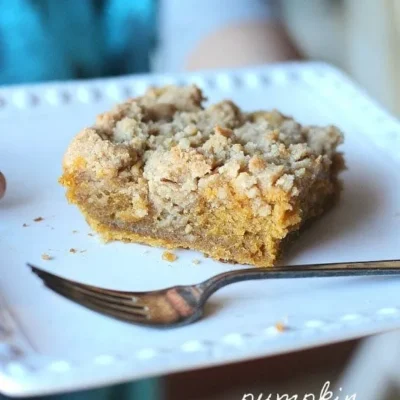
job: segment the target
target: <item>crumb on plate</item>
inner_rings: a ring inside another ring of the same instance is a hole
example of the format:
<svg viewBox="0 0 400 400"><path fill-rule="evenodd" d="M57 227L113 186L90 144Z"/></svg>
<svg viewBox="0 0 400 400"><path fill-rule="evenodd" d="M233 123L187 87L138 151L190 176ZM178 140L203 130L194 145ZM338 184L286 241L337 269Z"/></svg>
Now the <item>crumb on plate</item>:
<svg viewBox="0 0 400 400"><path fill-rule="evenodd" d="M162 255L162 259L166 261L173 262L177 259L177 255L169 251L164 251Z"/></svg>
<svg viewBox="0 0 400 400"><path fill-rule="evenodd" d="M29 225L25 223L21 226L26 227L30 226Z"/></svg>
<svg viewBox="0 0 400 400"><path fill-rule="evenodd" d="M69 252L73 254L77 253L77 250L74 248L70 248Z"/></svg>
<svg viewBox="0 0 400 400"><path fill-rule="evenodd" d="M281 322L277 322L275 325L275 327L277 331L282 333L283 332L287 330L287 327Z"/></svg>
<svg viewBox="0 0 400 400"><path fill-rule="evenodd" d="M44 220L44 218L42 217L38 217L33 220L35 222L40 222Z"/></svg>
<svg viewBox="0 0 400 400"><path fill-rule="evenodd" d="M196 265L200 264L200 260L196 259L194 259L193 258L192 263Z"/></svg>
<svg viewBox="0 0 400 400"><path fill-rule="evenodd" d="M75 234L79 232L78 230L73 230L72 233Z"/></svg>
<svg viewBox="0 0 400 400"><path fill-rule="evenodd" d="M45 253L44 252L41 256L42 259L48 261L53 259L53 257Z"/></svg>

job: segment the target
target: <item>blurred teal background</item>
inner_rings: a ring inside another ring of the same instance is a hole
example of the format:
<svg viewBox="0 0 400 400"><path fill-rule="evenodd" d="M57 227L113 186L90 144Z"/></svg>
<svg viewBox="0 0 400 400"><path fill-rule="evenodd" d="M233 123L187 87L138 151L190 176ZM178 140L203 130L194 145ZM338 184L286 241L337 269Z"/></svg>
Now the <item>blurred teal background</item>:
<svg viewBox="0 0 400 400"><path fill-rule="evenodd" d="M109 76L149 71L151 52L154 47L156 38L156 14L157 2L152 0L0 0L0 84L8 84Z"/></svg>

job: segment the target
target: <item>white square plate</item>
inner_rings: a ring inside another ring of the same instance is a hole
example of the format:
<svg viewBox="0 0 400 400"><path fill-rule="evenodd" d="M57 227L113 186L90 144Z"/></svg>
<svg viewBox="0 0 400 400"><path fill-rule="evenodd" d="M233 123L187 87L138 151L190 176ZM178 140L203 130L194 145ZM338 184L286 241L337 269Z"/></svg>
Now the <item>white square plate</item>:
<svg viewBox="0 0 400 400"><path fill-rule="evenodd" d="M179 260L171 264L161 260L162 249L130 244L114 243L103 246L97 238L87 235L90 231L76 207L67 204L63 188L56 182L61 172L61 159L70 140L80 129L92 123L96 114L107 109L115 102L142 93L148 85L196 83L204 89L211 102L230 97L246 110L276 108L308 124L337 124L345 133L344 151L348 169L343 173L344 189L340 203L302 235L283 261L295 264L325 262L400 259L400 157L400 126L340 72L328 65L317 63L299 63L232 71L221 71L181 75L143 76L3 88L0 92L0 167L10 181L7 196L0 205L0 392L16 396L35 395L91 387L286 352L361 336L400 327L400 280L392 278L361 278L285 280L248 282L225 288L211 298L206 318L194 325L172 330L158 330L130 325L95 314L45 289L24 264L28 261L69 278L96 285L125 290L148 290L178 284L195 283L223 271L239 267L213 261L191 251L178 251ZM289 328L281 333L275 329L276 322L282 322ZM54 257L50 262L41 260L42 252ZM201 258L200 266L192 264L193 258ZM70 247L79 250L76 254L69 253ZM38 217L44 217L42 222L32 221Z"/></svg>

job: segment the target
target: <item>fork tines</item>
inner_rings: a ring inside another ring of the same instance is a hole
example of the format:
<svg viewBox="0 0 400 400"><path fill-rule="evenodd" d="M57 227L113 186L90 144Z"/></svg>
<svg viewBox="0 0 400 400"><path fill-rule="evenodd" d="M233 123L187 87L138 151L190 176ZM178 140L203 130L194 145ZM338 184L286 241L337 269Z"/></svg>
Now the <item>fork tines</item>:
<svg viewBox="0 0 400 400"><path fill-rule="evenodd" d="M137 303L135 296L128 292L122 292L100 288L76 282L60 277L39 269L32 265L28 264L32 270L43 282L45 286L57 293L88 308L101 313L124 321L140 323L142 320L143 322L149 317L147 308Z"/></svg>

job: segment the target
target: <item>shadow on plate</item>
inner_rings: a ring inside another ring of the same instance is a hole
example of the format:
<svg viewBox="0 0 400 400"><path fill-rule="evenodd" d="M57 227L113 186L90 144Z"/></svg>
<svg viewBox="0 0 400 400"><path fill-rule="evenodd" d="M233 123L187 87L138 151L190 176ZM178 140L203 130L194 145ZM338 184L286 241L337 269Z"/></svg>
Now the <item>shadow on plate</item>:
<svg viewBox="0 0 400 400"><path fill-rule="evenodd" d="M369 218L381 208L384 207L385 199L383 195L384 191L380 190L377 183L366 179L368 177L359 178L355 177L346 181L342 190L339 200L321 217L311 223L306 225L299 236L295 238L288 245L285 252L286 255L280 260L279 265L286 265L290 264L305 251L312 251L313 248L324 246L328 243L334 243L337 238L344 235L351 240L351 233L358 231L362 232L364 228L368 228ZM340 253L340 247L336 250Z"/></svg>
<svg viewBox="0 0 400 400"><path fill-rule="evenodd" d="M9 210L24 206L30 203L32 203L35 196L35 194L28 191L24 192L23 190L15 191L10 188L10 184L8 184L8 189L5 196L0 203L0 210ZM23 184L21 188L23 189Z"/></svg>

